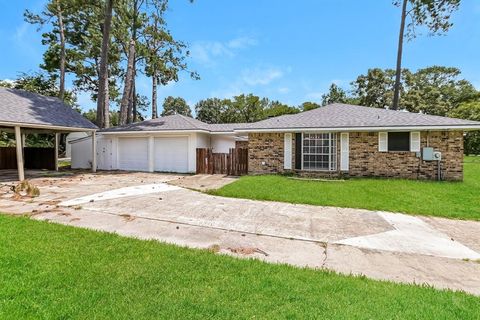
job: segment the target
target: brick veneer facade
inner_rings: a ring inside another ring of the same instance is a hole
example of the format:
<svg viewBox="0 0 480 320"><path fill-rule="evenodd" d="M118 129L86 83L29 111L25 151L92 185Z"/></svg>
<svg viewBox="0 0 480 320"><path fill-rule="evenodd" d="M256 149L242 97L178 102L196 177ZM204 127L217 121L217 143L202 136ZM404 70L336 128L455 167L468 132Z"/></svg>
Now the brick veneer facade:
<svg viewBox="0 0 480 320"><path fill-rule="evenodd" d="M341 173L339 169L340 134L337 134L337 171L328 172L322 171L306 171L292 170L299 174L318 177L346 175L353 177L393 177L411 179L437 179L437 161L424 161L414 152L378 152L378 132L349 132L349 169L348 173ZM284 133L251 133L249 137L248 147L249 151L249 174L280 173L284 172ZM442 159L441 163L443 178L447 180L463 180L463 131L433 131L431 132L421 132L421 148L429 146L442 153ZM295 134L292 134L292 168L295 168Z"/></svg>

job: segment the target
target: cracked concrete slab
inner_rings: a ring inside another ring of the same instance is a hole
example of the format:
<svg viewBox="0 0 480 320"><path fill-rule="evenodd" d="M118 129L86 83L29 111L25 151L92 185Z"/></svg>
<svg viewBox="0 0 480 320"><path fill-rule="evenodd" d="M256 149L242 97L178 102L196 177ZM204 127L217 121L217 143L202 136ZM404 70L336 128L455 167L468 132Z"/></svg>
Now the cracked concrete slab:
<svg viewBox="0 0 480 320"><path fill-rule="evenodd" d="M340 240L335 243L371 249L429 255L457 259L465 259L476 260L480 259L480 254L460 243L456 241L452 238L430 226L422 220L416 217L385 212L378 212L378 215L382 217L393 226L395 230Z"/></svg>
<svg viewBox="0 0 480 320"><path fill-rule="evenodd" d="M81 174L63 178L40 178L31 180L41 188L40 198L13 200L6 187L0 193L0 211L15 213L29 213L33 219L46 220L73 226L117 233L121 235L143 239L153 239L178 245L204 249L215 248L215 252L241 257L254 258L276 263L286 263L303 267L326 268L347 274L363 274L372 278L399 282L424 283L440 288L460 289L480 296L480 262L448 258L440 253L405 252L400 245L404 238L391 239L390 248L362 248L352 245L334 243L342 240L394 232L407 228L413 237L422 232L445 240L454 238L454 242L478 252L480 240L480 222L409 216L364 210L289 204L283 203L216 197L185 189L107 198L97 196L110 192L121 194L117 189L151 185L180 180L184 176L159 174L137 173L102 173L98 174ZM71 207L61 207L59 203L79 198L87 199L96 194L94 201ZM244 248L260 250L236 250ZM231 251L251 253L240 254Z"/></svg>

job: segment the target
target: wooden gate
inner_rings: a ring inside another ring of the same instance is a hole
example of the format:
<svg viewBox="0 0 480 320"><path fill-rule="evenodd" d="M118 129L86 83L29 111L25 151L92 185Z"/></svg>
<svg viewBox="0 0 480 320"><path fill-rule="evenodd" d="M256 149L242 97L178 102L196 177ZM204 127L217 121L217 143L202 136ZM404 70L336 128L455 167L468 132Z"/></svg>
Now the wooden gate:
<svg viewBox="0 0 480 320"><path fill-rule="evenodd" d="M196 174L224 174L238 176L248 174L248 149L244 148L231 148L228 153L213 153L212 148L197 148L196 159Z"/></svg>
<svg viewBox="0 0 480 320"><path fill-rule="evenodd" d="M55 170L55 149L51 148L23 147L24 159L24 167L27 169L42 169ZM0 169L17 169L16 147L0 147Z"/></svg>

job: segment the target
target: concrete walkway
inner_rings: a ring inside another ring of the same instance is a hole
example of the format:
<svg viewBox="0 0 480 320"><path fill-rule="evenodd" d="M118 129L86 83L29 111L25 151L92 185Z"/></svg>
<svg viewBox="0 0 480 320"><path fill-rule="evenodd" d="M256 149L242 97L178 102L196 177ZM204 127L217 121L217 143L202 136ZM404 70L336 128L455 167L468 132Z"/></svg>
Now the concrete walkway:
<svg viewBox="0 0 480 320"><path fill-rule="evenodd" d="M313 206L217 197L166 184L183 180L182 176L133 173L128 174L79 175L74 177L34 180L40 187L42 195L34 200L13 200L10 192L0 189L0 211L32 214L37 219L53 221L65 224L113 232L144 239L154 239L196 248L209 248L218 252L243 257L253 257L272 262L278 262L317 268L326 268L349 274L362 274L373 278L412 283L427 283L436 287L462 290L480 295L480 263L473 260L480 259L480 222L417 217L399 214L353 209Z"/></svg>

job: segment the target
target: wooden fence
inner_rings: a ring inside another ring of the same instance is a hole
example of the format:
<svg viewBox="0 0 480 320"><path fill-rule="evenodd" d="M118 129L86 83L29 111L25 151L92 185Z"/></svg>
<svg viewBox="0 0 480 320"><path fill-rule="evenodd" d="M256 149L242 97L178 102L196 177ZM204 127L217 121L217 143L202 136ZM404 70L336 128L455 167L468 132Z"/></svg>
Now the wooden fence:
<svg viewBox="0 0 480 320"><path fill-rule="evenodd" d="M55 170L55 148L50 148L24 147L24 165L26 169L44 169ZM0 169L17 169L16 147L0 147Z"/></svg>
<svg viewBox="0 0 480 320"><path fill-rule="evenodd" d="M196 155L196 174L224 174L238 176L248 174L248 149L244 148L231 148L228 153L213 153L212 148L198 148Z"/></svg>

